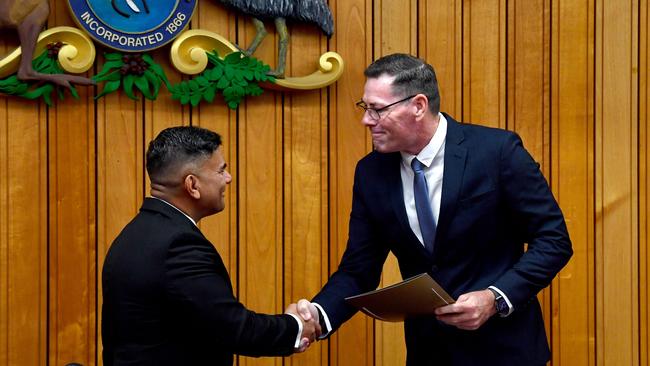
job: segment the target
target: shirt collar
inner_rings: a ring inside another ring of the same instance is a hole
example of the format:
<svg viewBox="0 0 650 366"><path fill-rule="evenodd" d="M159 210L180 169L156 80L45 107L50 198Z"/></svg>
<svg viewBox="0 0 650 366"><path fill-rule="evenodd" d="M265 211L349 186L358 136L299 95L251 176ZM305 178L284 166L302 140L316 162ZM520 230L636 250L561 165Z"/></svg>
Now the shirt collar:
<svg viewBox="0 0 650 366"><path fill-rule="evenodd" d="M194 225L198 227L196 223L191 217L181 210L172 204L160 198L151 196L154 198L160 201L165 203L175 209L181 213L191 221Z"/></svg>
<svg viewBox="0 0 650 366"><path fill-rule="evenodd" d="M412 160L417 157L419 161L423 163L426 167L430 167L434 159L441 149L446 137L447 129L447 121L443 114L438 113L439 119L438 127L428 144L416 155L412 155L404 152L400 152L404 163L408 166L410 166Z"/></svg>

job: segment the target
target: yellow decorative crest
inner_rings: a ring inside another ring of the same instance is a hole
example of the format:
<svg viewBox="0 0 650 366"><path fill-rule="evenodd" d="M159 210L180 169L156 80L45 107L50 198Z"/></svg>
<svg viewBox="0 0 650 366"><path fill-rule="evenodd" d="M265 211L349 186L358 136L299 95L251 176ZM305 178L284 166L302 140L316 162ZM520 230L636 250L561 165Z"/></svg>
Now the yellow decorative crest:
<svg viewBox="0 0 650 366"><path fill-rule="evenodd" d="M38 55L46 49L47 44L59 42L65 43L58 54L58 62L64 70L70 73L82 73L90 69L94 62L96 54L94 44L87 35L80 30L76 28L65 26L60 26L43 31L38 38L34 54ZM7 56L0 60L0 79L4 78L16 72L20 62L21 48L19 47Z"/></svg>

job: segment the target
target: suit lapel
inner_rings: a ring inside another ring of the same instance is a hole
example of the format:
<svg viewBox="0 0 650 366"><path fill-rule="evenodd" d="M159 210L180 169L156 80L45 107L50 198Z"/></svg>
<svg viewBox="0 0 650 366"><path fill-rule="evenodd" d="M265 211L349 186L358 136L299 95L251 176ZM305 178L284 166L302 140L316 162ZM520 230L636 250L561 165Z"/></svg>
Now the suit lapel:
<svg viewBox="0 0 650 366"><path fill-rule="evenodd" d="M467 153L467 149L459 145L465 139L460 124L445 114L448 124L445 146L444 169L440 211L436 235L436 245L434 252L439 250L438 242L445 235L456 209L464 172Z"/></svg>
<svg viewBox="0 0 650 366"><path fill-rule="evenodd" d="M388 191L390 195L393 208L396 216L403 230L412 234L412 231L409 224L404 201L403 187L402 185L400 168L401 162L401 156L399 153L391 154L391 160L389 164L389 171L387 175L389 177L388 182L389 186Z"/></svg>

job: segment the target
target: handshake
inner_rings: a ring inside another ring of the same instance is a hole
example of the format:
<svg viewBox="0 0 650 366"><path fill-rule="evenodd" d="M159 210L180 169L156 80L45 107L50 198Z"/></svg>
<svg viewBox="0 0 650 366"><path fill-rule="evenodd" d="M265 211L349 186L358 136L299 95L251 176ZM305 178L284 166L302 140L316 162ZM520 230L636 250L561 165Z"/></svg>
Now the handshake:
<svg viewBox="0 0 650 366"><path fill-rule="evenodd" d="M298 317L302 322L302 331L300 343L298 348L295 348L295 352L304 352L322 333L321 327L319 321L318 311L312 303L305 299L300 299L297 304L295 303L290 304L285 310L285 314L292 314Z"/></svg>

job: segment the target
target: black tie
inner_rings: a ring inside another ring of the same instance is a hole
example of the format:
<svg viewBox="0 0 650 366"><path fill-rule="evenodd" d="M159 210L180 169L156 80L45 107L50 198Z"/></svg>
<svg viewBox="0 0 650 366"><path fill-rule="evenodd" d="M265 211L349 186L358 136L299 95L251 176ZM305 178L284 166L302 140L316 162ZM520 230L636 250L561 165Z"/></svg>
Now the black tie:
<svg viewBox="0 0 650 366"><path fill-rule="evenodd" d="M432 254L435 240L436 224L433 215L428 193L428 187L425 175L423 170L425 166L415 157L410 164L414 172L414 178L413 187L415 200L415 204L419 223L425 247L428 252Z"/></svg>

